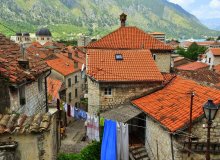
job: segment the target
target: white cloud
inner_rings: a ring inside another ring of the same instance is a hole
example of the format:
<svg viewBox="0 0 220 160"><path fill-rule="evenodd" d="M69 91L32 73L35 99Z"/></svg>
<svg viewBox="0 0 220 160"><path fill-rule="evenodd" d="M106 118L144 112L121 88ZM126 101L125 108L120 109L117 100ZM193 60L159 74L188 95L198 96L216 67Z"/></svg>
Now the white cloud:
<svg viewBox="0 0 220 160"><path fill-rule="evenodd" d="M209 4L211 8L219 9L220 11L220 0L211 0L211 2Z"/></svg>
<svg viewBox="0 0 220 160"><path fill-rule="evenodd" d="M198 18L201 19L203 19L216 18L220 18L220 10L216 9L209 9L211 8L206 6L208 5L201 5L201 6L197 8L190 12Z"/></svg>

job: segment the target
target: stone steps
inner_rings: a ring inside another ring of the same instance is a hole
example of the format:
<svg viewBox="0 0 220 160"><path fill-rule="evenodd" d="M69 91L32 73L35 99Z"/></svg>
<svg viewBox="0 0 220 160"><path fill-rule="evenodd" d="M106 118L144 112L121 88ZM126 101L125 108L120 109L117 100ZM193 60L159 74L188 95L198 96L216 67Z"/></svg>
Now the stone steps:
<svg viewBox="0 0 220 160"><path fill-rule="evenodd" d="M142 146L138 146L140 147L131 147L130 150L130 156L131 160L150 160L147 153L146 148Z"/></svg>

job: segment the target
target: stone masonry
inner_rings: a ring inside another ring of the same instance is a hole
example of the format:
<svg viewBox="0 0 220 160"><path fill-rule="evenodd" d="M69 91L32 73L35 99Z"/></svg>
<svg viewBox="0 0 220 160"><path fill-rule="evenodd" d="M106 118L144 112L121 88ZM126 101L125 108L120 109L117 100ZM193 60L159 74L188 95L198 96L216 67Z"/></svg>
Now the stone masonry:
<svg viewBox="0 0 220 160"><path fill-rule="evenodd" d="M152 54L156 54L156 60L155 60L158 67L160 71L161 72L170 73L171 63L171 54L169 53L154 53Z"/></svg>

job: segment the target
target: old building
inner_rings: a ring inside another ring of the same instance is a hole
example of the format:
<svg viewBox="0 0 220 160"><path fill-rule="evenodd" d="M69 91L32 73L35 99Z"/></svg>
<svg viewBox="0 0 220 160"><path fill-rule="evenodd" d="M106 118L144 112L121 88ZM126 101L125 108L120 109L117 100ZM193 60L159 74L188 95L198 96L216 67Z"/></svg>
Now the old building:
<svg viewBox="0 0 220 160"><path fill-rule="evenodd" d="M65 88L65 96L62 100L72 105L79 106L80 102L80 97L81 99L84 95L85 88L85 79L86 78L82 77L82 67L85 62L85 60L83 64L83 59L82 59L79 57L75 58L73 55L73 53L68 53L69 58L63 53L64 54L56 54L56 56L57 58L50 60L48 60L46 61L48 65L52 68L52 72L50 76L51 78L59 80L64 84Z"/></svg>
<svg viewBox="0 0 220 160"><path fill-rule="evenodd" d="M17 114L10 114L12 115L4 114L5 115L0 114L0 159L9 160L56 160L58 151L60 144L59 128L59 124L57 121L57 112L50 114L51 113L37 114L32 116L28 116L24 114L19 115Z"/></svg>
<svg viewBox="0 0 220 160"><path fill-rule="evenodd" d="M80 46L87 46L92 40L89 36L81 35L77 41L77 45Z"/></svg>
<svg viewBox="0 0 220 160"><path fill-rule="evenodd" d="M220 104L220 91L216 89L210 87L206 87L199 84L194 81L190 80L177 76L161 90L155 92L131 102L140 109L146 113L145 146L151 159L182 160L189 160L193 159L197 160L201 160L205 159L206 146L207 136L207 128L203 128L203 124L206 124L206 120L204 117L203 106L206 101L211 98L215 104ZM220 152L218 146L220 146L219 135L220 126L219 124L220 114L219 111L214 121L214 127L211 132L211 159L220 159ZM188 131L190 115L190 106L191 96L193 92L194 94L192 109L192 129L190 134ZM189 140L190 136L191 138L190 147L189 146Z"/></svg>
<svg viewBox="0 0 220 160"><path fill-rule="evenodd" d="M155 38L159 40L160 40L160 41L165 43L166 41L166 37L165 33L161 32L153 32L149 33L151 35Z"/></svg>
<svg viewBox="0 0 220 160"><path fill-rule="evenodd" d="M209 65L205 63L199 62L192 62L187 64L181 65L175 68L176 70L181 71L188 71L203 70L208 70L209 69Z"/></svg>
<svg viewBox="0 0 220 160"><path fill-rule="evenodd" d="M16 35L15 36L11 36L11 38L10 39L16 43L18 44L22 44L29 45L31 42L30 34L26 32L24 33L16 33Z"/></svg>
<svg viewBox="0 0 220 160"><path fill-rule="evenodd" d="M87 47L87 63L88 87L88 98L89 112L96 113L101 108L115 107L122 104L130 101L131 97L137 96L162 83L163 78L160 72L170 72L171 62L171 53L173 48L160 41L136 27L126 26L126 15L124 14L120 15L121 27L97 41L90 43Z"/></svg>
<svg viewBox="0 0 220 160"><path fill-rule="evenodd" d="M1 113L9 113L13 112L20 113L24 113L28 115L32 115L39 112L45 112L47 108L47 97L46 84L45 86L47 76L50 74L50 69L47 64L37 57L27 53L27 52L22 51L18 44L15 43L6 38L4 35L0 34L0 74L1 80L5 83L2 85L1 83L1 91L2 89L6 92L1 92L1 96L0 101L4 101L4 104L8 105L0 105ZM4 97L10 98L7 100L3 100Z"/></svg>
<svg viewBox="0 0 220 160"><path fill-rule="evenodd" d="M213 66L215 66L219 64L220 64L220 48L211 48L206 51L206 55L205 60L206 58L206 63L211 67L209 68L213 68Z"/></svg>
<svg viewBox="0 0 220 160"><path fill-rule="evenodd" d="M45 28L43 28L39 29L36 33L36 41L40 43L42 45L43 45L48 42L52 42L52 35L49 29Z"/></svg>

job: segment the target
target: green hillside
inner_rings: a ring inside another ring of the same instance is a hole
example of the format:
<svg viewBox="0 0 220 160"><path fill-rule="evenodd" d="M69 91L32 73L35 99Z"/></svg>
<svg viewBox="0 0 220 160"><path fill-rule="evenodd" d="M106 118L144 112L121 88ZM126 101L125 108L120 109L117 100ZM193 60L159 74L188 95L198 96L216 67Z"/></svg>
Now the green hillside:
<svg viewBox="0 0 220 160"><path fill-rule="evenodd" d="M164 0L153 0L149 1L145 0L1 0L0 13L0 21L10 27L17 31L35 32L39 27L47 27L51 30L54 37L58 39L70 39L77 36L80 33L84 33L95 36L98 35L102 36L113 30L119 26L119 15L124 11L128 16L127 25L134 25L146 31L161 31L166 33L168 38L171 37L199 38L203 36L215 36L219 34L217 31L212 31L200 23L197 18L185 11L179 6ZM2 32L9 36L13 33L0 25L0 32Z"/></svg>

